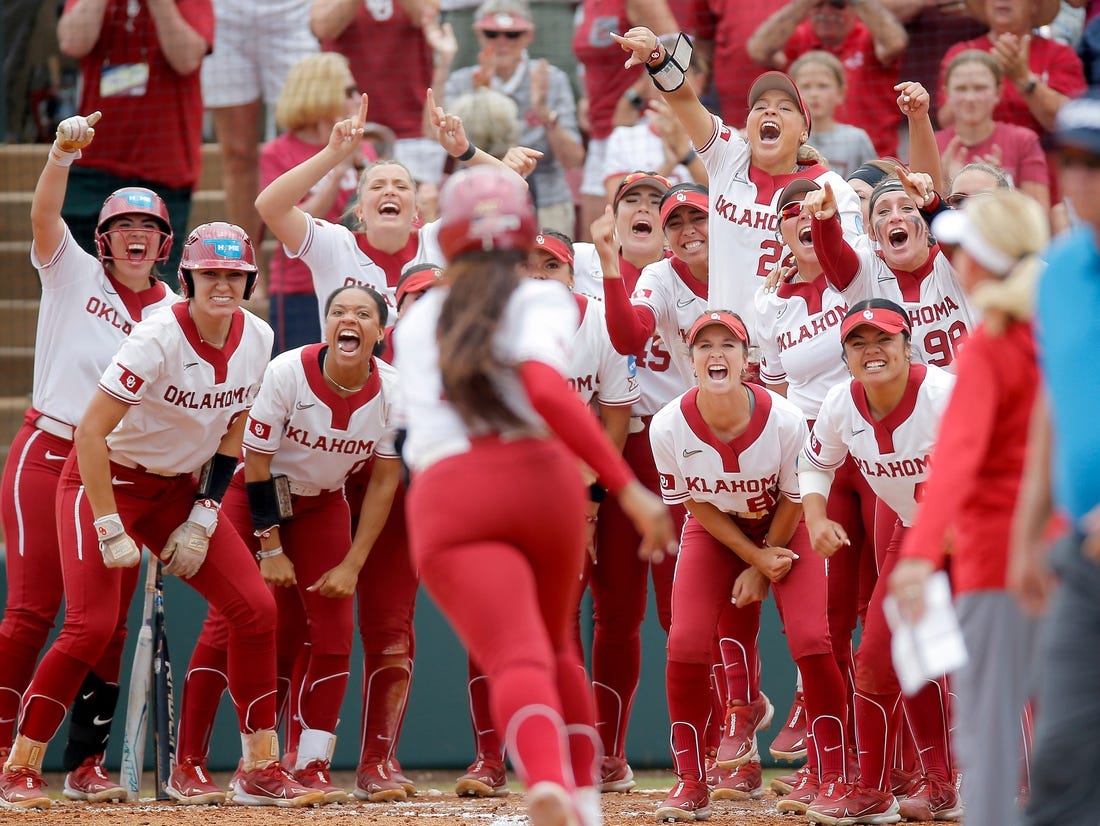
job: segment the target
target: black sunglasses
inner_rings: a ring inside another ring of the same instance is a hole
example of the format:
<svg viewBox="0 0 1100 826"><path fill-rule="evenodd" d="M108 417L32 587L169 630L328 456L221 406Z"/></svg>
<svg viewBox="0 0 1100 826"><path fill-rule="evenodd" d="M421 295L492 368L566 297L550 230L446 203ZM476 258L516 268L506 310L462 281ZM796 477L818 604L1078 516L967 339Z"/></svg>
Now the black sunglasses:
<svg viewBox="0 0 1100 826"><path fill-rule="evenodd" d="M517 40L525 33L520 31L509 31L483 30L482 33L486 38L492 40L497 39L500 35L510 40Z"/></svg>

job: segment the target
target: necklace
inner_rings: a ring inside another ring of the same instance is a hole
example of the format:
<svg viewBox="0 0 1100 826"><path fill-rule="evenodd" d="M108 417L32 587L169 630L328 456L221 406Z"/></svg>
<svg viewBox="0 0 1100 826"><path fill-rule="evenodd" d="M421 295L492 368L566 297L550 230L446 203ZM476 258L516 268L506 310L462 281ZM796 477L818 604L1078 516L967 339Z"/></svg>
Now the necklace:
<svg viewBox="0 0 1100 826"><path fill-rule="evenodd" d="M322 362L322 370L325 377L338 389L346 393L355 393L364 388L365 382L357 388L348 388L336 381L327 370L327 354L325 358Z"/></svg>

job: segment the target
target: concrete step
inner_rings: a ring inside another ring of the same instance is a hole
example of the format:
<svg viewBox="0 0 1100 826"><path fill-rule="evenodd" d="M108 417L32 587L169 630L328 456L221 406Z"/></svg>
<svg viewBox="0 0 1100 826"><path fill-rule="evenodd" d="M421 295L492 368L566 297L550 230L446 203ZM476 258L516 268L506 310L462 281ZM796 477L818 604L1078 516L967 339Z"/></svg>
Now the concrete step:
<svg viewBox="0 0 1100 826"><path fill-rule="evenodd" d="M5 396L0 398L0 468L4 463L9 453L11 443L22 424L24 413L30 402L29 396Z"/></svg>
<svg viewBox="0 0 1100 826"><path fill-rule="evenodd" d="M29 243L32 237L32 233L29 215L33 195L32 191L22 192L0 191L0 240L25 242L24 248L29 256ZM193 197L190 222L188 230L199 224L219 220L225 220L224 193L220 190L196 192Z"/></svg>
<svg viewBox="0 0 1100 826"><path fill-rule="evenodd" d="M0 339L4 345L11 347L34 347L37 320L38 300L32 299L0 299L0 335Z"/></svg>
<svg viewBox="0 0 1100 826"><path fill-rule="evenodd" d="M12 241L2 240L0 244L0 271L3 275L0 284L0 293L4 298L17 299L37 299L41 293L41 285L37 273L30 261L30 241Z"/></svg>
<svg viewBox="0 0 1100 826"><path fill-rule="evenodd" d="M0 178L6 191L33 191L45 162L50 144L0 144ZM215 143L203 144L202 153L202 170L197 190L222 190L222 159L219 145Z"/></svg>
<svg viewBox="0 0 1100 826"><path fill-rule="evenodd" d="M30 346L9 346L0 341L0 397L8 396L29 395L33 378L33 364L34 348Z"/></svg>

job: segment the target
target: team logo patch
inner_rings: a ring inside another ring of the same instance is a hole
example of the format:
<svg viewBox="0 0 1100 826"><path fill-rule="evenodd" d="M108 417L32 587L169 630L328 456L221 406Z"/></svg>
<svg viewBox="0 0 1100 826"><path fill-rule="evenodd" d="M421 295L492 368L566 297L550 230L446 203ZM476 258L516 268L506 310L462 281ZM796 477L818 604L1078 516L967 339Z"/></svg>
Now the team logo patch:
<svg viewBox="0 0 1100 826"><path fill-rule="evenodd" d="M257 438L265 440L269 438L271 431L271 426L259 420L253 418L249 420L249 430Z"/></svg>
<svg viewBox="0 0 1100 826"><path fill-rule="evenodd" d="M676 193L676 200L680 202L684 202L688 199L685 193L681 191Z"/></svg>
<svg viewBox="0 0 1100 826"><path fill-rule="evenodd" d="M662 474L659 474L661 490L670 490L674 488L675 484L673 476L669 474Z"/></svg>
<svg viewBox="0 0 1100 826"><path fill-rule="evenodd" d="M121 374L119 380L123 387L131 393L136 393L144 385L144 380L120 364Z"/></svg>
<svg viewBox="0 0 1100 826"><path fill-rule="evenodd" d="M862 314L865 319L870 320L874 319L874 314L872 310L868 309L865 309Z"/></svg>
<svg viewBox="0 0 1100 826"><path fill-rule="evenodd" d="M821 450L821 444L815 433L811 431L810 438L810 447L814 454L820 454Z"/></svg>
<svg viewBox="0 0 1100 826"><path fill-rule="evenodd" d="M212 239L203 239L204 246L212 247L215 255L221 258L239 260L243 257L242 245L239 239L231 238L216 238Z"/></svg>
<svg viewBox="0 0 1100 826"><path fill-rule="evenodd" d="M723 125L719 134L719 138L724 141L729 141L731 137L731 129L727 126Z"/></svg>

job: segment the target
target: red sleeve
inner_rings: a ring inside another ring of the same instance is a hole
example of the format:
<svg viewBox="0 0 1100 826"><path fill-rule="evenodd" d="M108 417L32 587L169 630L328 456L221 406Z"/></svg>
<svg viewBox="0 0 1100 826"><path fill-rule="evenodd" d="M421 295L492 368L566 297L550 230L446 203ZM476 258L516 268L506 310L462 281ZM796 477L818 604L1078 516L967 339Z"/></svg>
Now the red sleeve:
<svg viewBox="0 0 1100 826"><path fill-rule="evenodd" d="M1079 57L1073 49L1063 44L1051 44L1059 48L1051 48L1050 58L1043 68L1046 72L1046 83L1053 89L1069 97L1076 97L1083 93L1088 87L1082 63Z"/></svg>
<svg viewBox="0 0 1100 826"><path fill-rule="evenodd" d="M932 460L932 470L926 483L914 526L907 532L901 556L927 559L939 568L943 564L945 535L968 497L989 450L997 417L1000 389L997 377L997 355L992 341L980 333L971 337L957 361L957 380L942 419Z"/></svg>
<svg viewBox="0 0 1100 826"><path fill-rule="evenodd" d="M1042 149L1038 135L1025 127L1021 127L1020 140L1018 148L1019 156L1018 165L1019 175L1015 182L1017 186L1024 182L1030 182L1048 185L1050 180L1046 156Z"/></svg>
<svg viewBox="0 0 1100 826"><path fill-rule="evenodd" d="M812 50L817 41L809 21L802 21L795 29L791 36L780 50L788 60L792 62L806 52Z"/></svg>
<svg viewBox="0 0 1100 826"><path fill-rule="evenodd" d="M207 53L213 50L215 23L215 18L212 0L192 0L185 2L181 1L177 4L181 14L189 26L201 37L206 41L209 47Z"/></svg>
<svg viewBox="0 0 1100 826"><path fill-rule="evenodd" d="M604 290L605 312L610 339L616 351L623 355L632 355L641 351L655 331L656 319L651 310L647 307L632 304L627 296L624 279L620 278L609 278L604 280Z"/></svg>
<svg viewBox="0 0 1100 826"><path fill-rule="evenodd" d="M848 287L859 270L860 264L859 257L844 238L839 215L823 222L814 217L811 223L812 241L827 280L836 289L842 291Z"/></svg>
<svg viewBox="0 0 1100 826"><path fill-rule="evenodd" d="M285 165L285 161L280 150L280 143L277 139L263 144L260 151L260 171L259 186L260 192L284 172L288 169Z"/></svg>
<svg viewBox="0 0 1100 826"><path fill-rule="evenodd" d="M621 455L617 453L600 426L596 418L569 387L558 372L548 365L535 361L526 361L519 365L518 372L529 400L553 432L568 448L597 473L603 486L612 494L617 494L634 476Z"/></svg>

